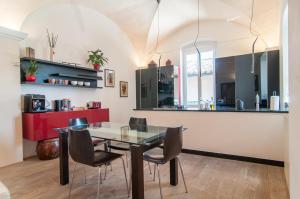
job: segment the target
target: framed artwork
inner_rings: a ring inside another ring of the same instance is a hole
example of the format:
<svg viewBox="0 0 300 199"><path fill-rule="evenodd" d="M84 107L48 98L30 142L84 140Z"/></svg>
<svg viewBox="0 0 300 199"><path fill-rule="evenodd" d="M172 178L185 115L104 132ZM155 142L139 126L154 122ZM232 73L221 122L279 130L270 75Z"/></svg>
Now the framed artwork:
<svg viewBox="0 0 300 199"><path fill-rule="evenodd" d="M128 82L122 81L120 81L120 97L128 97Z"/></svg>
<svg viewBox="0 0 300 199"><path fill-rule="evenodd" d="M113 70L105 69L104 74L105 72L105 87L114 87L115 85L115 71Z"/></svg>

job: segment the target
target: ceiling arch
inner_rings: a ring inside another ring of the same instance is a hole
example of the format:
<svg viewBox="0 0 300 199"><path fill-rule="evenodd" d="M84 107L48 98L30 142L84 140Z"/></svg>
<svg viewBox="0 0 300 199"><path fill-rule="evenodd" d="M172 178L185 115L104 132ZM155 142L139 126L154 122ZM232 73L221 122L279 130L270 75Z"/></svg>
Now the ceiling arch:
<svg viewBox="0 0 300 199"><path fill-rule="evenodd" d="M156 0L124 0L120 1L116 0L25 0L0 0L0 25L11 29L20 30L23 22L28 15L36 10L46 6L50 6L54 4L65 3L69 4L76 10L77 5L87 6L100 12L113 20L128 36L135 47L140 52L145 52L146 46L154 44L157 32L157 4ZM160 7L160 37L163 39L177 30L197 21L197 0L161 0ZM249 26L252 0L243 0L239 1L233 0L200 0L200 20L223 20L242 24L246 27ZM281 8L282 0L255 0L254 21L254 26L255 30L262 34L265 40L271 47L278 44L279 36Z"/></svg>

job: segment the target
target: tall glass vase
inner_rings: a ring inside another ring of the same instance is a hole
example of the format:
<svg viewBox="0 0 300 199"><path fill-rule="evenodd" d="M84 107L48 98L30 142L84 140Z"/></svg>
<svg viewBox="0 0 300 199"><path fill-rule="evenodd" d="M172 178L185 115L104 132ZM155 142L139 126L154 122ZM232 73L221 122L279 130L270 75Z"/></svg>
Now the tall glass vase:
<svg viewBox="0 0 300 199"><path fill-rule="evenodd" d="M50 47L50 61L53 61L55 52L54 49L55 48Z"/></svg>

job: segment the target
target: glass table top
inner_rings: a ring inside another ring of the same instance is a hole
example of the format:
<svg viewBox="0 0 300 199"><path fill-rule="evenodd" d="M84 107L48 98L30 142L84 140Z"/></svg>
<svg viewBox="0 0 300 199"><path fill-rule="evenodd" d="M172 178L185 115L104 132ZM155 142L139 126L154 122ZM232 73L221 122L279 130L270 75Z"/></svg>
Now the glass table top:
<svg viewBox="0 0 300 199"><path fill-rule="evenodd" d="M143 145L152 145L150 144L161 141L164 139L166 131L167 131L167 127L157 126L153 126L149 125L141 130L142 129L136 130L132 130L127 124L107 122L99 122L95 123L91 123L87 125L80 125L54 129L60 133L62 129L65 132L71 130L80 130L87 129L92 137L121 142L132 144Z"/></svg>

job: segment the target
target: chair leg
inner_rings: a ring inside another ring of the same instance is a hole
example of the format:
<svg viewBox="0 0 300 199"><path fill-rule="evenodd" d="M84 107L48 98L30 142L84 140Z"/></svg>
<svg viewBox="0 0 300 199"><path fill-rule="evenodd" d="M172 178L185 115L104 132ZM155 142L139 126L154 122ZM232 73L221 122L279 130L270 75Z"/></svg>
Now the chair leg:
<svg viewBox="0 0 300 199"><path fill-rule="evenodd" d="M84 164L84 176L85 184L87 184L86 170L86 166Z"/></svg>
<svg viewBox="0 0 300 199"><path fill-rule="evenodd" d="M156 171L156 164L154 164L154 172L153 181L155 181Z"/></svg>
<svg viewBox="0 0 300 199"><path fill-rule="evenodd" d="M77 167L77 163L78 165L77 161L74 166L72 177L72 179L70 184L69 193L69 198L71 198L71 192L72 188L75 175Z"/></svg>
<svg viewBox="0 0 300 199"><path fill-rule="evenodd" d="M148 162L148 166L150 174L152 174L150 163L151 162L147 161Z"/></svg>
<svg viewBox="0 0 300 199"><path fill-rule="evenodd" d="M129 191L131 191L132 183L132 169L131 160L129 163ZM130 192L129 195L130 197Z"/></svg>
<svg viewBox="0 0 300 199"><path fill-rule="evenodd" d="M180 168L183 180L186 192L187 194L188 192L188 190L186 185L185 178L183 172L182 166L179 158L177 158L177 159L179 163Z"/></svg>
<svg viewBox="0 0 300 199"><path fill-rule="evenodd" d="M163 199L162 191L161 184L161 179L160 175L159 166L157 163L157 169L158 173L159 183L160 193L161 199Z"/></svg>
<svg viewBox="0 0 300 199"><path fill-rule="evenodd" d="M101 167L102 166L99 166L98 171L98 184L97 195L97 199L101 198L99 197L100 195L100 184L102 184L101 168Z"/></svg>
<svg viewBox="0 0 300 199"><path fill-rule="evenodd" d="M129 198L130 194L128 184L127 176L126 171L124 159L121 157L121 158L123 165L124 173L126 182L126 186L128 195Z"/></svg>
<svg viewBox="0 0 300 199"><path fill-rule="evenodd" d="M126 165L128 169L128 157L127 152L125 152L126 161Z"/></svg>
<svg viewBox="0 0 300 199"><path fill-rule="evenodd" d="M107 174L107 163L105 166L105 172L103 180L104 179L105 181Z"/></svg>

